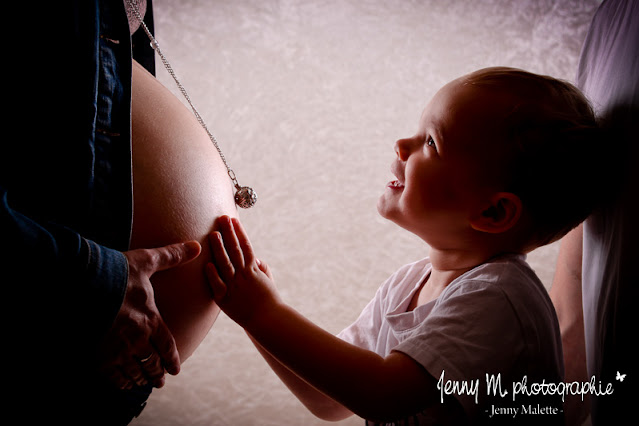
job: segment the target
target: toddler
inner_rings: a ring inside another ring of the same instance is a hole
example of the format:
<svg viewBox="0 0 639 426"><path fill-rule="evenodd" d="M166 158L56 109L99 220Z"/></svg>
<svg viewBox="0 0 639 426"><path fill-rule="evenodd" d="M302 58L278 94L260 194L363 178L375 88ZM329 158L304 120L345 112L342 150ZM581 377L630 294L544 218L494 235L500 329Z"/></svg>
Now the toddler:
<svg viewBox="0 0 639 426"><path fill-rule="evenodd" d="M560 383L563 379L561 343L555 311L543 285L525 261L526 252L556 240L584 220L594 207L593 187L581 184L598 161L598 129L592 110L583 95L569 83L511 68L486 68L456 79L439 90L423 112L416 135L395 142L396 157L390 168L397 179L388 184L378 203L379 214L422 238L430 248L429 257L401 268L381 286L355 323L335 336L318 327L280 300L267 265L256 258L244 229L236 219L223 217L209 239L215 259L206 269L214 298L224 312L243 327L274 371L310 411L325 420L339 420L355 413L373 424L440 424L563 423L561 394L542 394L536 384Z"/></svg>

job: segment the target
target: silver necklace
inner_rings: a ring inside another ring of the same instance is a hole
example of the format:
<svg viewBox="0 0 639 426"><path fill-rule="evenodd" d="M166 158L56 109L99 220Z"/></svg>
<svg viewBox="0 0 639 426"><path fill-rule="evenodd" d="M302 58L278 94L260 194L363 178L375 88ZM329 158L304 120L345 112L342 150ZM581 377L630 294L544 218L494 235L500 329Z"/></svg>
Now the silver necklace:
<svg viewBox="0 0 639 426"><path fill-rule="evenodd" d="M129 4L131 11L142 27L150 41L151 46L160 58L164 66L175 82L178 88L191 108L197 120L206 132L211 141L218 152L227 170L229 176L236 189L235 197L235 203L242 208L250 208L257 202L257 194L252 188L245 186L240 186L234 172L229 166L224 155L221 150L216 139L208 129L202 118L190 99L190 97L178 78L172 67L162 52L157 41L151 33L144 21L140 13L137 0L127 0Z"/></svg>

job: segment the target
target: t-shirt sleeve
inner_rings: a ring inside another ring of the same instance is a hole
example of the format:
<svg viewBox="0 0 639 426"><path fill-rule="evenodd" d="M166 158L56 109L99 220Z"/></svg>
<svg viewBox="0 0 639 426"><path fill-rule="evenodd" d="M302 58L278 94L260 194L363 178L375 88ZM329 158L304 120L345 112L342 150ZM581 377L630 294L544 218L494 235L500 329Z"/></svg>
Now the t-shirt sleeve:
<svg viewBox="0 0 639 426"><path fill-rule="evenodd" d="M429 265L428 259L426 258L403 266L388 278L378 289L373 299L368 303L354 323L340 332L337 336L342 339L359 347L367 349L377 353L385 357L394 345L390 345L387 334L388 328L386 317L390 310L395 309L407 296L417 283L423 279Z"/></svg>
<svg viewBox="0 0 639 426"><path fill-rule="evenodd" d="M374 298L367 304L355 322L340 332L337 337L356 346L370 350L375 351L383 318L383 310L382 303L383 299L382 294L384 290L384 285L377 290Z"/></svg>

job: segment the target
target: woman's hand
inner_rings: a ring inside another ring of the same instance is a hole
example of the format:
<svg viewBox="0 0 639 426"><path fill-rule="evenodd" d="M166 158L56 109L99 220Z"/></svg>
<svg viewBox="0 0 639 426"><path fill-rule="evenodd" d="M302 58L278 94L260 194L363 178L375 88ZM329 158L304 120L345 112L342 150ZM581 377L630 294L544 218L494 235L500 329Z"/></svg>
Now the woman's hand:
<svg viewBox="0 0 639 426"><path fill-rule="evenodd" d="M159 248L131 250L124 253L127 259L129 272L127 288L122 305L104 342L102 353L102 370L109 379L122 389L129 389L135 385L142 386L150 383L156 387L163 387L165 380L164 375L165 371L175 376L180 370L180 358L174 338L161 316L155 303L153 288L150 279L156 272L179 266L192 260L200 254L201 248L197 241L174 244Z"/></svg>
<svg viewBox="0 0 639 426"><path fill-rule="evenodd" d="M229 317L240 325L245 327L255 319L260 317L262 310L281 302L267 265L256 258L248 237L238 219L222 216L218 221L218 231L211 233L209 237L213 261L206 266L207 275L214 299L219 306Z"/></svg>

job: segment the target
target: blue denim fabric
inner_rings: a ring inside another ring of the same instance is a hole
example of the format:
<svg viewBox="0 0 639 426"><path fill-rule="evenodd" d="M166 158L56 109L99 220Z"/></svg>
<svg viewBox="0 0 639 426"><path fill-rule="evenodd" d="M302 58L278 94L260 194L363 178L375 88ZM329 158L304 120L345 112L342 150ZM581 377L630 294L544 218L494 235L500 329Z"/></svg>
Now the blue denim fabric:
<svg viewBox="0 0 639 426"><path fill-rule="evenodd" d="M13 253L3 259L9 269L18 265L27 268L36 260L41 267L24 285L32 284L32 290L41 288L47 280L65 284L54 292L47 288L41 289L62 308L82 294L87 295L92 305L83 321L93 323L94 337L98 339L108 330L122 302L127 280L127 266L122 252L128 248L132 221L132 183L130 138L131 46L127 20L122 0L85 0L74 10L59 10L66 15L58 23L70 26L53 33L59 60L56 68L48 73L56 79L42 84L38 81L24 82L24 87L34 86L33 97L54 96L59 103L48 111L48 115L23 126L30 132L27 141L22 143L4 143L1 148L2 164L0 175L0 218L4 241L13 247ZM46 267L46 281L41 277ZM51 90L52 83L61 85Z"/></svg>
<svg viewBox="0 0 639 426"><path fill-rule="evenodd" d="M49 389L47 410L28 410L29 416L40 415L46 417L67 416L69 412L90 413L91 395L102 395L94 382L94 355L119 310L126 290L128 267L123 251L128 250L132 223L132 186L130 118L132 53L134 49L122 0L66 0L62 2L14 2L7 7L5 18L18 21L18 27L6 24L2 38L9 43L4 56L9 73L4 95L9 107L4 116L4 125L16 132L7 132L0 146L0 279L5 303L10 302L14 310L10 315L3 313L4 324L11 324L5 337L9 358L5 366L12 369L7 385L18 400L29 401L31 393L40 388ZM80 419L76 422L66 417L66 424L96 424L95 420ZM147 398L136 396L136 407ZM140 63L152 64L152 56L148 57Z"/></svg>

